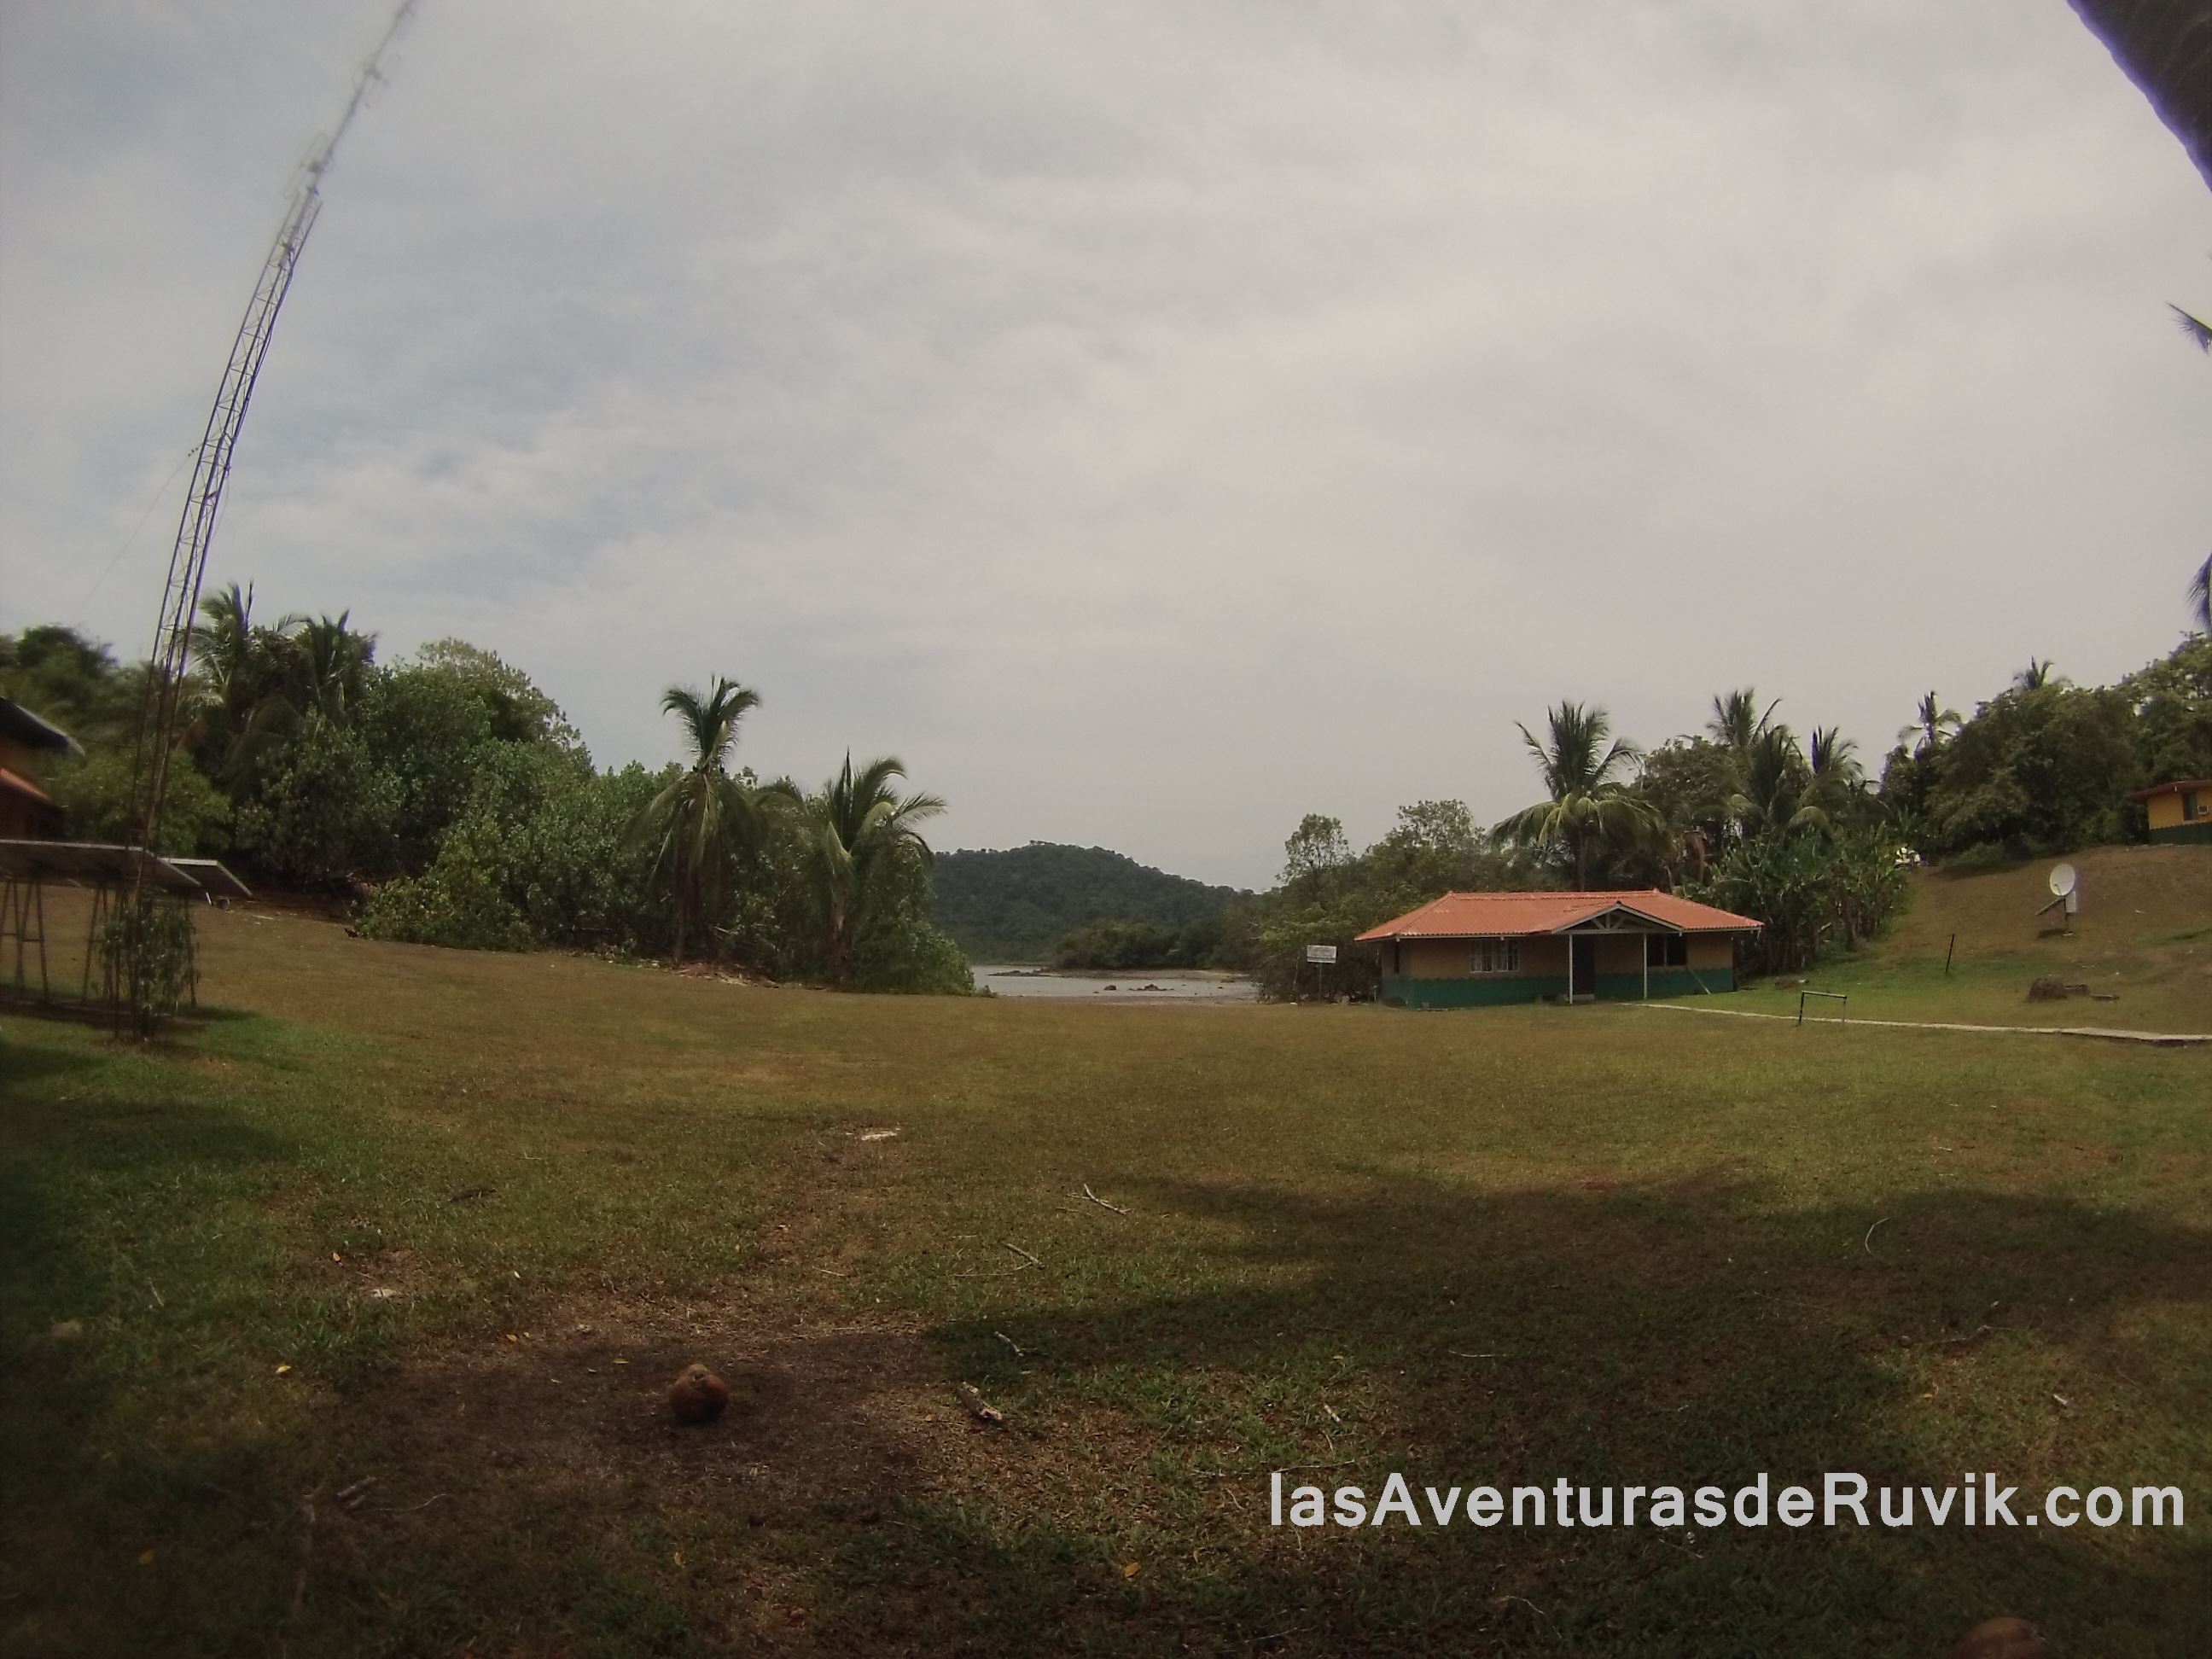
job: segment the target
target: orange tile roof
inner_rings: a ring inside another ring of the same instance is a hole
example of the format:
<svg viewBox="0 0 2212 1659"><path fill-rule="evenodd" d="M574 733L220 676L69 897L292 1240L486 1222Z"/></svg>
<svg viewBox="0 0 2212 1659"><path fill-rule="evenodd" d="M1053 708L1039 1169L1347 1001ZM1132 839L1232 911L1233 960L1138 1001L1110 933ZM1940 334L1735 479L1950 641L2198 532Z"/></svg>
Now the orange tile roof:
<svg viewBox="0 0 2212 1659"><path fill-rule="evenodd" d="M1672 932L1714 933L1755 930L1762 926L1757 921L1656 890L1593 891L1451 892L1358 936L1360 942L1419 938L1510 937L1562 933L1615 910L1626 912L1629 921L1645 921Z"/></svg>
<svg viewBox="0 0 2212 1659"><path fill-rule="evenodd" d="M2179 779L2129 792L2126 799L2140 800L2171 793L2212 790L2212 779Z"/></svg>

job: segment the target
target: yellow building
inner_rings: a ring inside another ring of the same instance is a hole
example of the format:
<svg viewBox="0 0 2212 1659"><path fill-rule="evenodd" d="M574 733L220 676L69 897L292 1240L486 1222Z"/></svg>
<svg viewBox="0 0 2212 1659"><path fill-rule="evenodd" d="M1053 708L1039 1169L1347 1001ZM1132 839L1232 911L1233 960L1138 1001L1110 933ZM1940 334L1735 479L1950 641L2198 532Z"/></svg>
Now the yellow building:
<svg viewBox="0 0 2212 1659"><path fill-rule="evenodd" d="M2168 781L2130 793L2129 799L2143 802L2148 820L2149 837L2154 842L2212 842L2212 779L2191 779Z"/></svg>

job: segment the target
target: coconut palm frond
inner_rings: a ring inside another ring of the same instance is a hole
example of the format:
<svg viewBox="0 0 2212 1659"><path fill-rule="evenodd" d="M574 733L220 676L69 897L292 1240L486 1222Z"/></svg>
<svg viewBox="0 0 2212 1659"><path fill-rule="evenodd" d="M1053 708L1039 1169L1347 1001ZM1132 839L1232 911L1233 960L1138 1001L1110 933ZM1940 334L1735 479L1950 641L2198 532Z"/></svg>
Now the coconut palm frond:
<svg viewBox="0 0 2212 1659"><path fill-rule="evenodd" d="M2193 340L2202 350L2212 356L2212 326L2180 307L2170 305L2181 331Z"/></svg>
<svg viewBox="0 0 2212 1659"><path fill-rule="evenodd" d="M633 845L657 840L653 869L667 874L675 909L675 957L681 962L686 940L695 925L703 926L720 949L717 918L725 910L738 853L757 843L764 829L768 792L754 790L726 771L743 716L761 703L758 693L726 677L717 676L706 693L689 686L670 685L661 697L661 710L679 719L690 758L689 765L649 800L625 830L625 841Z"/></svg>
<svg viewBox="0 0 2212 1659"><path fill-rule="evenodd" d="M894 787L906 777L903 763L895 756L879 757L857 767L848 750L839 772L811 795L804 795L786 780L770 786L769 793L802 815L806 826L805 867L814 888L814 907L823 927L823 948L825 968L832 980L848 979L856 969L856 947L874 907L902 866L933 856L917 826L948 810L943 798L923 791L901 796Z"/></svg>

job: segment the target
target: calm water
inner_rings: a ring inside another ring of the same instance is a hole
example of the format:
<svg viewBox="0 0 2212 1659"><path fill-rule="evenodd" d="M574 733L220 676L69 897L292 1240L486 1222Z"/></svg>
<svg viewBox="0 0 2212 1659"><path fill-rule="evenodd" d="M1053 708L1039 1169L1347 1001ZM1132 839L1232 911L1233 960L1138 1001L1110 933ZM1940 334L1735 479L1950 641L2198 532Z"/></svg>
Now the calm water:
<svg viewBox="0 0 2212 1659"><path fill-rule="evenodd" d="M1140 971L1127 974L1066 974L1001 964L972 964L977 987L988 987L997 996L1012 998L1086 999L1106 1003L1125 1000L1255 1000L1257 989L1249 980L1164 970Z"/></svg>

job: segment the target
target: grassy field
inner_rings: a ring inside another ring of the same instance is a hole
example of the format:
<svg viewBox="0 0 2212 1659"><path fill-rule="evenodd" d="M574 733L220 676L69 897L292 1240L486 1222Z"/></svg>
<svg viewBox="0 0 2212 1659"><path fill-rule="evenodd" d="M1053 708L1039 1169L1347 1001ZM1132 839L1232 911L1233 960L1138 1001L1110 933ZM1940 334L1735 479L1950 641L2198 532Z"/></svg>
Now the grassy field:
<svg viewBox="0 0 2212 1659"><path fill-rule="evenodd" d="M569 957L477 956L352 940L329 923L239 911L207 919L207 1018L143 1050L76 1024L0 1015L0 1650L19 1654L1498 1653L1935 1656L1979 1618L2029 1615L2071 1656L2199 1653L2212 1554L2212 1054L2013 1036L1784 1026L1604 1006L1413 1015L1372 1008L1141 1007L860 998L747 988ZM1811 1483L1829 1469L1932 1487L1990 1469L2030 1501L2052 1483L2182 1486L2185 1528L1271 1528L1267 1471L1375 1490L1394 1468L1419 1485ZM695 1357L732 1382L731 1414L704 1431L670 1425L659 1394ZM1002 1428L972 1421L951 1391L965 1379L1009 1414ZM2148 924L2177 937L2212 922L2212 904ZM1892 962L1932 939L1925 905Z"/></svg>
<svg viewBox="0 0 2212 1659"><path fill-rule="evenodd" d="M1926 874L1916 878L1912 902L1890 935L1855 957L1840 957L1805 978L1815 988L1847 993L1850 1013L1877 1018L2008 1024L2080 1025L2180 1032L2212 1031L2212 855L2199 846L2126 846L2093 848L2069 858L2079 873L2081 908L2069 932L2059 915L2038 915L2051 900L2046 879L2057 860L2044 860L1975 875ZM2033 979L2047 975L2087 987L2094 994L2059 1003L2029 1003L2025 992ZM1795 1012L1794 984L1735 1000L1744 1008Z"/></svg>

